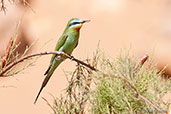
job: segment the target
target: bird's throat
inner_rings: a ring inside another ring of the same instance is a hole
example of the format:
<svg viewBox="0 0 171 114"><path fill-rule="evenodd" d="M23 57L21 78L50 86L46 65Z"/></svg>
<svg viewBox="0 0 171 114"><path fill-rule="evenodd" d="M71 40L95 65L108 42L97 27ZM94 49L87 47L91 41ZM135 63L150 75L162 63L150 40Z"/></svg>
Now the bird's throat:
<svg viewBox="0 0 171 114"><path fill-rule="evenodd" d="M78 33L80 29L81 29L82 25L83 24L80 24L80 25L74 28Z"/></svg>

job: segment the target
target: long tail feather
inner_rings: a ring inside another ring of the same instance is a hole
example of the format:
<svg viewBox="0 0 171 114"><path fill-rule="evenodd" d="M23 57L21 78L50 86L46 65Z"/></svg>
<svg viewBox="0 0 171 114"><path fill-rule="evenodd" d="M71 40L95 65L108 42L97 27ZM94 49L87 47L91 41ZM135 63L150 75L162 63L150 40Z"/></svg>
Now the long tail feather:
<svg viewBox="0 0 171 114"><path fill-rule="evenodd" d="M34 104L35 104L39 97L39 96L43 89L47 84L50 78L55 70L64 59L62 59L59 61L54 60L52 65L49 67L45 73L45 75L47 75L44 80L38 94L34 102Z"/></svg>
<svg viewBox="0 0 171 114"><path fill-rule="evenodd" d="M34 102L34 104L35 104L39 96L43 89L46 85L50 78L52 74L50 75L45 77L45 78L43 82L39 92Z"/></svg>
<svg viewBox="0 0 171 114"><path fill-rule="evenodd" d="M44 74L45 75L48 73L51 67L51 65L50 65Z"/></svg>
<svg viewBox="0 0 171 114"><path fill-rule="evenodd" d="M37 101L40 94L44 87L41 87L41 88L34 102L35 105Z"/></svg>

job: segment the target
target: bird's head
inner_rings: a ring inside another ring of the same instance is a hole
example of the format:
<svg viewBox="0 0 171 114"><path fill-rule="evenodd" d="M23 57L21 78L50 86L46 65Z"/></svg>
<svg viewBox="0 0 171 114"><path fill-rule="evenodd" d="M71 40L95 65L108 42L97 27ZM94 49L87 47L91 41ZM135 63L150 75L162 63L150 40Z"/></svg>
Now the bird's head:
<svg viewBox="0 0 171 114"><path fill-rule="evenodd" d="M67 27L67 28L76 30L80 30L80 29L84 23L91 21L89 20L82 20L78 18L73 18L68 22Z"/></svg>

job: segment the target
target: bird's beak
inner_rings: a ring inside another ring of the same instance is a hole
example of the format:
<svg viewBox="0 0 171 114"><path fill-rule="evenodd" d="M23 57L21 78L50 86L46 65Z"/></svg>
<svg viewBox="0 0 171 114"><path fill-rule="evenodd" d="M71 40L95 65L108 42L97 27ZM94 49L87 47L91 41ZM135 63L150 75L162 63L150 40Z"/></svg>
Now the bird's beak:
<svg viewBox="0 0 171 114"><path fill-rule="evenodd" d="M90 22L90 20L84 20L83 19L82 24L86 22Z"/></svg>

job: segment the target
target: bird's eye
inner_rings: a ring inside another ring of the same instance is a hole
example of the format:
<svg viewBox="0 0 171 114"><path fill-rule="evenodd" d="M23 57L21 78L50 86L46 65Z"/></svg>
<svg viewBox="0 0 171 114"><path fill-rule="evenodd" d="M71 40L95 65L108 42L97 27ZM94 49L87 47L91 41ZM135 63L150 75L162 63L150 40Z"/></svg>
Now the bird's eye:
<svg viewBox="0 0 171 114"><path fill-rule="evenodd" d="M73 25L78 24L78 22L74 22L72 23Z"/></svg>

